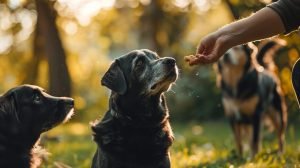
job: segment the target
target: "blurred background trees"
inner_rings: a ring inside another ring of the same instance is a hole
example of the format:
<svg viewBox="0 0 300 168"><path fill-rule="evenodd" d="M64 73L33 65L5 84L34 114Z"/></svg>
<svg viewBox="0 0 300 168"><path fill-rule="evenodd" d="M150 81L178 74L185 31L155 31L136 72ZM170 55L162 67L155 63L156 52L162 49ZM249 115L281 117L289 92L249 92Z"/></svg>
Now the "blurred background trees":
<svg viewBox="0 0 300 168"><path fill-rule="evenodd" d="M211 66L188 67L183 61L183 55L194 53L197 45L203 36L236 19L244 17L267 5L272 0L144 0L20 0L0 0L0 91L3 92L16 85L24 83L37 84L47 89L50 93L61 96L71 95L75 98L78 111L74 120L89 121L104 113L107 108L108 90L100 86L100 79L113 59L131 50L141 48L148 48L157 52L162 56L171 56L176 58L180 71L180 78L171 91L167 93L172 120L179 121L214 119L223 118L223 111L220 99L220 92L215 85L215 74ZM299 120L298 108L291 85L290 75L293 64L299 56L300 38L296 32L287 37L280 37L287 41L288 45L279 51L275 59L279 67L279 73L288 102L290 116L294 120Z"/></svg>

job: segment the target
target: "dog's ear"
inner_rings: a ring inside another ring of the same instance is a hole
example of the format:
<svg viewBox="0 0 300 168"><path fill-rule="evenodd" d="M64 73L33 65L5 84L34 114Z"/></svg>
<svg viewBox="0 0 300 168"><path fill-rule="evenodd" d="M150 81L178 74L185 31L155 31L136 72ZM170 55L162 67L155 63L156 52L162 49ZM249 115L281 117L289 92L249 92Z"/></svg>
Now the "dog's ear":
<svg viewBox="0 0 300 168"><path fill-rule="evenodd" d="M242 45L244 49L244 51L248 54L246 55L251 56L253 52L253 47L251 46L255 44L252 43L249 43Z"/></svg>
<svg viewBox="0 0 300 168"><path fill-rule="evenodd" d="M244 45L246 46L248 51L253 55L254 53L256 56L257 50L258 50L256 45L254 43L250 42L249 42L246 44Z"/></svg>
<svg viewBox="0 0 300 168"><path fill-rule="evenodd" d="M12 92L14 91L9 91L4 95L0 97L0 129L1 129L5 128L7 132L3 134L3 132L0 133L0 136L6 136L6 133L8 133L12 135L15 135L19 133L20 129L20 123L17 106L16 93Z"/></svg>
<svg viewBox="0 0 300 168"><path fill-rule="evenodd" d="M118 94L123 95L125 94L127 90L127 86L125 77L123 72L117 60L115 60L111 65L107 72L106 72L101 80L101 84L107 87L113 91L117 92Z"/></svg>
<svg viewBox="0 0 300 168"><path fill-rule="evenodd" d="M9 91L4 95L0 97L0 117L7 116L12 116L14 120L18 121L18 122L20 121L19 118L17 106L16 93L13 91Z"/></svg>

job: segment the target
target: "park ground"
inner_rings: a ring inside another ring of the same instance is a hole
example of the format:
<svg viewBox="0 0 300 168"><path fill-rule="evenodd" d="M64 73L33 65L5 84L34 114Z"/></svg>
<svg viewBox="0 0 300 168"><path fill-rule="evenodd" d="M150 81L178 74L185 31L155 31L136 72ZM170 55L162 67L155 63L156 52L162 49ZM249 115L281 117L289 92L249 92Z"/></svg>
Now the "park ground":
<svg viewBox="0 0 300 168"><path fill-rule="evenodd" d="M288 167L286 168L293 167L293 168L300 167L300 134L297 128L300 128L300 124L289 124L286 134L286 144L285 153L279 157L276 152L277 146L277 141L274 135L264 131L264 138L261 152L253 159L249 159L247 152L243 158L237 157L234 150L234 143L232 134L229 126L227 122L223 120L219 121L194 122L184 123L172 123L176 139L171 149L172 168L196 168L200 167L215 168L221 168L226 167L230 168L241 167L251 168ZM44 163L44 168L86 168L90 167L91 161L96 148L96 144L92 140L90 129L88 123L69 123L54 129L47 134L47 140L41 142L50 154Z"/></svg>

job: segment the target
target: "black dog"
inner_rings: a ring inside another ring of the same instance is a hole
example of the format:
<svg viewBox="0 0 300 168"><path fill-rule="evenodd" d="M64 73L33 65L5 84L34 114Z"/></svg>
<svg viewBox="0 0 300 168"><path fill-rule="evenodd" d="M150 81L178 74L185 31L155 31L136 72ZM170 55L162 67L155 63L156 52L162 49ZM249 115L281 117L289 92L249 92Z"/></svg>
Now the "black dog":
<svg viewBox="0 0 300 168"><path fill-rule="evenodd" d="M31 85L23 85L12 89L0 97L0 168L33 168L38 167L41 162L38 156L40 147L38 145L40 134L56 126L66 120L72 115L74 103L72 98L58 97L54 97L46 93L42 88Z"/></svg>
<svg viewBox="0 0 300 168"><path fill-rule="evenodd" d="M253 43L251 48L247 45L240 45L228 50L218 63L218 83L222 90L223 104L226 116L229 118L234 134L238 152L241 156L243 152L242 138L246 137L249 125L252 130L251 145L252 157L259 151L260 129L264 117L264 119L268 118L276 130L279 142L279 152L283 152L284 139L284 135L287 123L287 111L285 102L279 80L275 74L271 69L273 61L265 62L266 58L270 56L271 51L275 47L276 43L271 41L261 47L257 54L252 55L253 49L255 50Z"/></svg>
<svg viewBox="0 0 300 168"><path fill-rule="evenodd" d="M149 50L144 49L133 51L115 60L103 77L101 83L112 90L109 103L109 108L102 121L92 126L95 141L98 145L98 149L94 157L92 165L93 168L170 168L170 163L169 152L168 150L172 143L173 139L173 134L169 122L169 115L165 99L163 92L167 91L171 85L177 78L178 71L174 58L159 58L157 54Z"/></svg>

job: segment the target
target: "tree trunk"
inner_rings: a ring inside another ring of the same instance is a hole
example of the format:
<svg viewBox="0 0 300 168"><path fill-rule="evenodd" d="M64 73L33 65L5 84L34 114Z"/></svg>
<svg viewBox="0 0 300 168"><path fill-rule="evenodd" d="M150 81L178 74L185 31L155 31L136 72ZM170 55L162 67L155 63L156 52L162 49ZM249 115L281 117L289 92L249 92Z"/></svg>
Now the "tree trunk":
<svg viewBox="0 0 300 168"><path fill-rule="evenodd" d="M235 20L239 19L240 15L238 11L230 1L231 0L225 0L225 2L230 10L232 14L232 16L233 16Z"/></svg>
<svg viewBox="0 0 300 168"><path fill-rule="evenodd" d="M70 96L71 92L71 81L69 73L66 62L66 56L61 39L60 38L58 30L55 23L56 15L55 11L51 7L48 1L44 0L35 0L36 4L37 12L38 16L37 17L37 23L39 28L40 28L44 43L45 54L48 60L49 70L49 92L57 96Z"/></svg>
<svg viewBox="0 0 300 168"><path fill-rule="evenodd" d="M153 0L146 9L143 15L140 19L141 29L141 41L147 41L149 44L148 48L152 50L154 50L158 53L161 54L162 50L162 46L160 45L158 32L160 31L161 27L160 23L162 23L161 19L163 19L163 12L161 8L160 7L159 0Z"/></svg>
<svg viewBox="0 0 300 168"><path fill-rule="evenodd" d="M39 64L42 58L45 54L45 52L43 48L44 43L39 26L36 24L34 39L33 44L33 54L32 58L28 64L26 68L27 75L25 77L22 83L35 84L37 84L38 72L39 72L38 70Z"/></svg>

